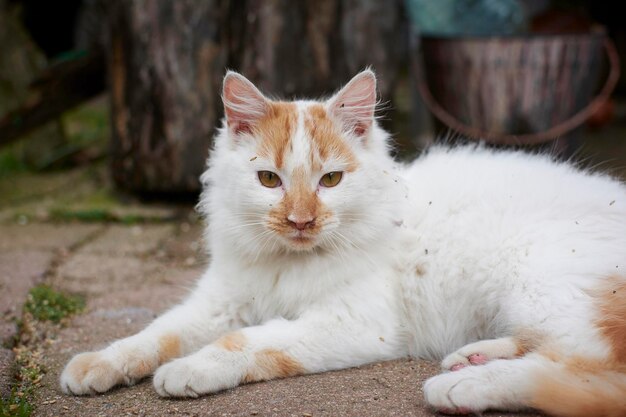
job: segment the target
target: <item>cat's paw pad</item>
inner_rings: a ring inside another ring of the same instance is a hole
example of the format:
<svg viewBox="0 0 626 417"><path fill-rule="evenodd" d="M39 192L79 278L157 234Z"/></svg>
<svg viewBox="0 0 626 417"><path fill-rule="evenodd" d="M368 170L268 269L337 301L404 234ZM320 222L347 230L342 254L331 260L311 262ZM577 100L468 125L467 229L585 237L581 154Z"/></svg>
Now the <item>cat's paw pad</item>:
<svg viewBox="0 0 626 417"><path fill-rule="evenodd" d="M424 395L427 403L439 412L446 414L468 414L482 411L484 408L480 406L481 399L478 392L475 389L476 379L472 378L468 375L463 374L467 372L444 373L427 380L424 386Z"/></svg>
<svg viewBox="0 0 626 417"><path fill-rule="evenodd" d="M124 378L123 373L114 367L112 363L103 357L100 352L86 352L75 356L66 366L60 378L61 387L63 392L67 394L82 395L101 393L109 390L114 386L123 382Z"/></svg>
<svg viewBox="0 0 626 417"><path fill-rule="evenodd" d="M482 365L486 363L490 360L488 356L484 354L480 353L473 353L468 355L464 355L460 350L449 355L442 361L441 365L443 369L453 371L457 371L467 366L474 365Z"/></svg>

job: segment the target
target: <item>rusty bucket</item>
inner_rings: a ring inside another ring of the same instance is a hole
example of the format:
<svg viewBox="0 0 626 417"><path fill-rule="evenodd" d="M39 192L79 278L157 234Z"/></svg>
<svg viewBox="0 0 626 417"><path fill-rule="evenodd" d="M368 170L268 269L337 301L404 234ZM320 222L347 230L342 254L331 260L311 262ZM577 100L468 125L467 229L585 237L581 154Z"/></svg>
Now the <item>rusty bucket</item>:
<svg viewBox="0 0 626 417"><path fill-rule="evenodd" d="M619 77L619 60L614 45L604 33L574 34L481 37L421 37L419 46L423 62L414 62L418 88L427 106L434 115L449 128L467 137L482 139L489 143L507 145L534 145L564 136L583 123L610 97ZM595 97L604 62L604 55L608 58L609 72L603 85Z"/></svg>

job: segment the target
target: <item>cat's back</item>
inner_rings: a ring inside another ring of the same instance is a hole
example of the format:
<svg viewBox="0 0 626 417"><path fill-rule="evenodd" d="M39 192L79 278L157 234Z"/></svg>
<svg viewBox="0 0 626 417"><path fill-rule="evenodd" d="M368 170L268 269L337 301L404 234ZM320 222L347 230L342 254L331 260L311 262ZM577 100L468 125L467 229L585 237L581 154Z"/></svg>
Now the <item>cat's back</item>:
<svg viewBox="0 0 626 417"><path fill-rule="evenodd" d="M603 274L615 272L615 266L626 263L626 186L610 176L579 169L570 163L553 161L549 156L507 151L496 151L474 146L452 148L434 148L405 169L404 175L408 189L407 209L404 220L408 229L414 231L414 238L426 249L418 248L417 253L430 251L424 259L436 260L446 269L453 259L455 264L462 264L465 269L480 269L482 273L490 273L499 268L503 274L522 269L549 271L554 270L554 275L568 275Z"/></svg>
<svg viewBox="0 0 626 417"><path fill-rule="evenodd" d="M548 155L531 154L519 151L501 151L488 149L480 146L463 146L459 147L434 147L407 167L404 175L412 197L418 205L427 200L429 206L435 204L437 199L449 209L462 210L485 206L495 213L507 211L520 211L519 215L557 210L563 213L587 212L594 209L597 214L626 214L626 188L623 183L607 175L581 169L568 162L556 162Z"/></svg>

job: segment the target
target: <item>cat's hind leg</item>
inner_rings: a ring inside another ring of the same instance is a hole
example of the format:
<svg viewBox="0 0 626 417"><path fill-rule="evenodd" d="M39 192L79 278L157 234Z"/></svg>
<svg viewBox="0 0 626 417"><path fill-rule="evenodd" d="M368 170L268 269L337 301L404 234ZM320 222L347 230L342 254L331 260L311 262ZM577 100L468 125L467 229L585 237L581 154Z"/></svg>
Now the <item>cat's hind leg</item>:
<svg viewBox="0 0 626 417"><path fill-rule="evenodd" d="M496 359L481 366L469 366L454 372L447 372L433 377L426 381L423 391L427 403L440 412L450 414L463 414L480 413L486 410L515 411L525 409L536 409L550 415L573 417L616 417L626 415L626 365L607 359L592 359L583 355L569 356L558 352L540 348L541 353L531 352L520 358L505 360Z"/></svg>
<svg viewBox="0 0 626 417"><path fill-rule="evenodd" d="M504 337L496 339L483 340L465 345L456 351L446 356L441 363L442 368L446 370L455 371L471 365L482 365L494 359L512 359L525 353L526 349L524 343L517 339L512 337Z"/></svg>
<svg viewBox="0 0 626 417"><path fill-rule="evenodd" d="M495 359L481 366L470 366L464 367L454 372L447 372L431 378L424 384L424 393L426 402L438 411L449 414L462 414L479 413L488 409L517 410L528 407L531 400L532 390L531 375L541 366L540 362L527 357L508 360Z"/></svg>

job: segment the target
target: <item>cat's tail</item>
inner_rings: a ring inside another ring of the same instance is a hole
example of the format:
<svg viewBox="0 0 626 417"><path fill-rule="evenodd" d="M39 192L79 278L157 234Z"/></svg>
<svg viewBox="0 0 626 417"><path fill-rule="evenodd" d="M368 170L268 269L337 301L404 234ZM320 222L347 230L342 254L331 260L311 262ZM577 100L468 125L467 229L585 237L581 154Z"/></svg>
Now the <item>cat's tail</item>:
<svg viewBox="0 0 626 417"><path fill-rule="evenodd" d="M603 361L595 361L578 358L573 358L561 360L544 356L542 366L534 372L533 385L533 393L531 397L531 406L552 416L563 417L626 417L626 366L622 363Z"/></svg>

